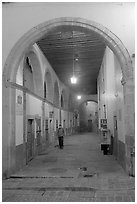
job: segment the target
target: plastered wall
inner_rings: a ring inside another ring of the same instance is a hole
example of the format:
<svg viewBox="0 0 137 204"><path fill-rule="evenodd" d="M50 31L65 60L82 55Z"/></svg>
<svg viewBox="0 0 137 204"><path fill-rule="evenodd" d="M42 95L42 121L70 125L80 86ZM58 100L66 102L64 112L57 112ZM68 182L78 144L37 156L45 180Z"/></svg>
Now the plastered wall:
<svg viewBox="0 0 137 204"><path fill-rule="evenodd" d="M23 92L21 90L17 90L16 88L16 137L15 141L16 145L24 144L23 143ZM23 85L23 67L21 66L19 66L18 71L16 77L16 83L20 85ZM21 63L22 65L22 62Z"/></svg>
<svg viewBox="0 0 137 204"><path fill-rule="evenodd" d="M134 45L134 3L66 3L27 3L11 3L3 5L2 20L2 36L3 46L2 50L3 58L2 62L4 67L5 62L11 50L17 41L27 32L39 24L55 18L66 17L79 17L99 23L105 27L106 27L116 35L117 35L124 44L131 56L135 52ZM107 86L106 92L107 94L100 93L100 117L103 117L103 109L102 107L105 102L107 109L107 116L109 119L109 127L113 134L113 114L117 115L119 121L118 132L118 136L121 141L124 141L123 120L123 107L122 109L123 100L122 89L118 79L120 76L119 68L119 64L111 52L108 50L106 54L106 63L104 58L106 74L105 75L106 82L105 86ZM17 103L17 100L21 101L22 95L22 91L16 90L16 121L12 121L16 123L16 128L15 132L16 138L16 145L22 144L22 139L21 130L23 127L22 111L23 103ZM51 71L51 67L47 60L44 57L37 47L33 46L33 51L37 54L40 64L39 66L42 78L41 83L44 84L44 78L46 70ZM7 148L13 149L14 138L8 138L8 135L11 135L11 129L9 128L4 139L4 143L3 147L4 151L4 162L6 161L7 167L9 159L7 153ZM27 114L35 114L42 115L41 111L41 104L42 106L41 99L35 98L35 105L40 105L34 112L34 104L30 108L27 104ZM111 79L111 83L114 75L116 75L115 81L117 77L119 83L115 83L115 90L113 94L113 87L108 88L109 80L107 81L108 75ZM27 99L27 103L31 104L34 96L28 93ZM69 113L69 118L70 126L73 126L73 113ZM11 167L15 165L15 157L12 158L13 154L10 158ZM52 70L52 75L53 85L56 80L59 82L56 76ZM22 85L21 72L17 79L17 83ZM59 95L64 88L63 84L59 83ZM14 96L14 91L12 87L6 90L7 93L11 88L11 94L12 100ZM9 121L9 115L5 115L5 121ZM113 72L113 67L118 68L117 72ZM5 101L9 100L5 94L4 99ZM48 104L49 109L53 110L53 107ZM109 69L111 66L111 73L109 73ZM101 78L99 84L103 83ZM34 84L34 89L36 89L36 84ZM110 55L108 60L107 55ZM101 70L105 70L102 67ZM4 127L4 131L5 129L8 127ZM12 136L14 133L12 130ZM20 157L19 160L23 160ZM102 90L102 85L100 89ZM65 114L63 113L65 119ZM11 144L8 142L11 141Z"/></svg>
<svg viewBox="0 0 137 204"><path fill-rule="evenodd" d="M85 127L87 131L88 129L88 120L91 120L92 121L91 130L89 131L96 132L97 132L97 118L98 104L92 101L89 101L85 102L81 105L79 109L80 117L80 127L82 132L82 125L84 129Z"/></svg>
<svg viewBox="0 0 137 204"><path fill-rule="evenodd" d="M38 99L33 96L32 96L29 94L27 94L26 97L26 114L29 115L35 115L42 116L42 104L41 100Z"/></svg>
<svg viewBox="0 0 137 204"><path fill-rule="evenodd" d="M114 136L114 116L118 117L117 118L118 130L118 139L122 141L123 142L125 142L124 129L124 111L123 106L124 108L123 102L124 104L123 91L123 87L121 83L122 77L121 67L120 66L118 61L116 57L111 50L107 47L104 56L103 60L98 77L98 104L99 104L98 108L99 120L99 129L100 127L100 119L101 119L105 118L105 114L108 121L108 129L110 129L112 135ZM104 110L104 106L105 104L105 108Z"/></svg>
<svg viewBox="0 0 137 204"><path fill-rule="evenodd" d="M35 45L31 47L28 57L29 56L32 61L32 65L33 72L31 72L31 70L22 59L19 66L16 77L16 82L17 84L23 86L23 85L32 93L28 93L27 92L25 101L26 105L26 110L25 115L26 113L27 118L33 118L37 117L41 118L41 123L42 133L42 137L44 133L45 123L43 127L43 124L42 119L48 120L48 125L49 141L53 143L54 137L54 132L56 132L57 122L58 120L58 126L60 122L60 110L58 106L58 108L53 106L52 104L45 102L43 108L43 104L42 100L32 94L34 93L39 95L37 91L40 83L42 87L42 93L41 91L42 98L44 95L44 80L47 80L47 86L51 88L49 89L50 93L50 98L48 93L47 98L48 101L52 103L58 101L58 103L54 105L59 105L62 91L63 90L64 94L67 89L67 93L69 93L67 88L59 80L51 66L36 44ZM21 90L16 89L16 146L23 144L23 102L24 104L23 97L23 91ZM70 116L69 117L69 112L64 110L61 110L61 121L62 125L65 129L70 127L69 121L72 117L70 112ZM58 94L54 93L54 89L51 89L52 86L53 88L55 83L58 84ZM49 72L51 76L50 81L45 78L45 73ZM36 72L36 69L38 69L39 73ZM23 83L23 75L25 80ZM68 103L65 99L64 103ZM67 108L67 104L63 105ZM43 80L38 80L41 78Z"/></svg>

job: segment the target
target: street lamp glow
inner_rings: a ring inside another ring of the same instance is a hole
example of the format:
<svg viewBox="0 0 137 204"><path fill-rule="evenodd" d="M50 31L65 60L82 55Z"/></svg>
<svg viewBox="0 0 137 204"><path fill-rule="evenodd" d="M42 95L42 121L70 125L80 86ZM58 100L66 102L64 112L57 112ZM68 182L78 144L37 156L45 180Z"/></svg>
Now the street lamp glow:
<svg viewBox="0 0 137 204"><path fill-rule="evenodd" d="M71 79L70 79L72 84L76 84L77 82L77 78L74 76L72 76Z"/></svg>
<svg viewBox="0 0 137 204"><path fill-rule="evenodd" d="M81 95L78 95L77 98L79 101L81 99Z"/></svg>

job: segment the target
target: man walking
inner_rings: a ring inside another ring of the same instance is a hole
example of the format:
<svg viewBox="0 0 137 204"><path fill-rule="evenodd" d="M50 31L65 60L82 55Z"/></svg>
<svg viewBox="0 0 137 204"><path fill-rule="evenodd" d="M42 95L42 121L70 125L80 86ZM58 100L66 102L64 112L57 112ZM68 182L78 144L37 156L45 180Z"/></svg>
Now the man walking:
<svg viewBox="0 0 137 204"><path fill-rule="evenodd" d="M64 130L61 125L60 123L59 128L57 132L59 143L60 150L61 148L62 150L64 145L63 144Z"/></svg>

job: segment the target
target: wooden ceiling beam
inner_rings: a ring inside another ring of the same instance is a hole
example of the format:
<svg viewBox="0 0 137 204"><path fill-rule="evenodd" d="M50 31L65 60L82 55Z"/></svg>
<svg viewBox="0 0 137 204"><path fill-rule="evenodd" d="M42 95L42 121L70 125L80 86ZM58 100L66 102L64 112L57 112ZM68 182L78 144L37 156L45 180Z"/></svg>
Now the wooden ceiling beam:
<svg viewBox="0 0 137 204"><path fill-rule="evenodd" d="M62 82L68 86L69 86L75 91L86 90L83 92L92 94L92 93L96 94L96 82L98 74L102 61L104 55L105 47L105 43L101 41L99 37L93 32L88 33L85 28L80 28L76 26L75 27L71 26L61 26L56 29L56 32L51 32L40 40L37 43L39 47L51 65ZM80 80L78 86L70 86L70 82L69 78L73 71L72 69L73 65L73 59L78 57L78 62L75 62L75 70Z"/></svg>

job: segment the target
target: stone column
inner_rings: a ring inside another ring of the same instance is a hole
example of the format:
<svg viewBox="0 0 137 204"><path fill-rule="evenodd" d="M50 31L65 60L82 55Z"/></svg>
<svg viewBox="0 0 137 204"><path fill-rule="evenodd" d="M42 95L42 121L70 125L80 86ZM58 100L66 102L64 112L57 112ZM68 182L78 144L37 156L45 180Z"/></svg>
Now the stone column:
<svg viewBox="0 0 137 204"><path fill-rule="evenodd" d="M23 89L23 157L24 159L23 164L26 165L27 161L27 143L26 139L27 135L27 125L26 110L26 93Z"/></svg>
<svg viewBox="0 0 137 204"><path fill-rule="evenodd" d="M126 172L130 174L131 168L131 156L134 149L135 143L135 102L134 83L134 79L132 78L130 78L126 80L126 83L123 83L124 97L124 114L125 132L125 158L126 168Z"/></svg>
<svg viewBox="0 0 137 204"><path fill-rule="evenodd" d="M23 89L24 87L23 92L23 159L24 157L23 165L25 165L29 162L27 160L28 158L27 153L28 155L27 148L27 122L26 107L27 109L26 104L26 97L25 84L26 80L25 79L25 63L26 57L24 57L23 64L23 77L22 75L23 79Z"/></svg>
<svg viewBox="0 0 137 204"><path fill-rule="evenodd" d="M16 166L16 162L15 158L16 158L15 139L16 132L15 123L15 106L16 100L15 102L16 96L16 89L10 87L9 82L4 81L4 77L3 79L3 84L2 89L3 93L2 102L2 110L3 114L2 123L2 129L3 133L2 140L2 151L3 171L3 178L8 178L15 170Z"/></svg>
<svg viewBox="0 0 137 204"><path fill-rule="evenodd" d="M41 134L42 132L41 138L42 136L42 150L44 150L46 146L46 134L44 126L45 128L45 103L46 102L42 101L42 130Z"/></svg>

